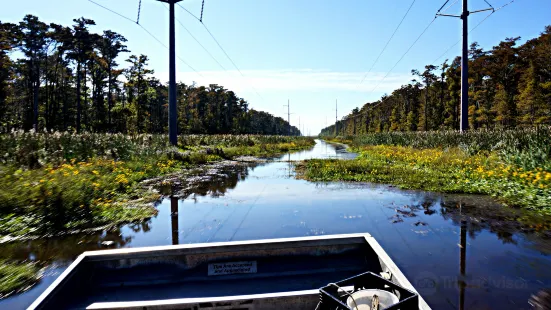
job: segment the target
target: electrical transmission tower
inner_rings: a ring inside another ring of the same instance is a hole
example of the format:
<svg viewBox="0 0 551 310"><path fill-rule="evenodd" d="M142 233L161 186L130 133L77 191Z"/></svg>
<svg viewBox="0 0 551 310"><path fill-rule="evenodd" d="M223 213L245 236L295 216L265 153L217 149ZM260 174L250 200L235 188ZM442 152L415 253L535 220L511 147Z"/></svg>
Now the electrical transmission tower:
<svg viewBox="0 0 551 310"><path fill-rule="evenodd" d="M468 16L473 13L477 13L487 11L496 11L486 0L484 0L490 7L490 8L469 12L468 7L468 0L462 0L462 15L454 15L437 13L436 16L443 16L460 18L463 22L462 37L462 46L461 69L461 94L460 117L460 131L463 132L467 130L469 126L468 121L468 86L469 88L468 79L468 50L469 46L468 35L469 31L468 26ZM450 1L448 0L444 4L440 10Z"/></svg>

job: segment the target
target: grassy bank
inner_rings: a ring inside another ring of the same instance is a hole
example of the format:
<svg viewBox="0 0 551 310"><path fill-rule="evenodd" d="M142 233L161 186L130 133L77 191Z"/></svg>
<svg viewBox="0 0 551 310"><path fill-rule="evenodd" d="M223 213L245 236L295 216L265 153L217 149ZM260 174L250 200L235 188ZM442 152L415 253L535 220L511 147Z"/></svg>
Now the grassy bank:
<svg viewBox="0 0 551 310"><path fill-rule="evenodd" d="M339 137L323 137L328 140L347 144L353 149L358 150L362 147L380 145L410 147L414 149L438 149L459 148L468 155L493 154L497 156L505 163L521 167L526 170L541 168L551 170L551 126L542 126L537 128L522 128L507 130L474 130L463 133L456 131L410 132L391 132L371 133L366 135Z"/></svg>
<svg viewBox="0 0 551 310"><path fill-rule="evenodd" d="M127 136L119 134L107 135L103 134L31 133L16 132L0 136L0 241L16 237L52 235L137 221L142 221L155 215L157 211L152 203L160 198L160 194L141 184L143 180L159 177L192 168L202 164L246 155L270 157L283 153L311 148L315 143L312 138L245 135L241 136L221 135L210 136L204 135L183 136L179 138L179 148L171 147L166 143L168 137L160 135L143 135ZM38 266L24 262L9 262L0 260L0 298L25 289L37 281Z"/></svg>
<svg viewBox="0 0 551 310"><path fill-rule="evenodd" d="M328 160L312 160L301 163L297 168L302 177L314 181L333 181L337 180L370 182L390 184L409 189L418 189L442 192L484 194L493 196L509 205L522 207L546 214L551 214L551 137L548 128L512 131L486 131L469 133L470 138L466 140L465 135L452 132L432 133L389 133L373 134L363 137L351 137L334 139L330 141L348 143L352 150L361 153L358 158L350 161Z"/></svg>
<svg viewBox="0 0 551 310"><path fill-rule="evenodd" d="M8 235L14 236L51 234L145 219L155 215L156 211L150 202L158 199L159 195L139 185L145 179L161 176L201 164L244 155L268 156L311 147L315 142L308 138L276 136L236 136L224 135L212 136L200 135L180 137L179 148L169 147L165 136L142 135L134 136L95 134L76 135L67 133L39 134L18 132L0 136L0 152L2 159L0 166L0 237Z"/></svg>

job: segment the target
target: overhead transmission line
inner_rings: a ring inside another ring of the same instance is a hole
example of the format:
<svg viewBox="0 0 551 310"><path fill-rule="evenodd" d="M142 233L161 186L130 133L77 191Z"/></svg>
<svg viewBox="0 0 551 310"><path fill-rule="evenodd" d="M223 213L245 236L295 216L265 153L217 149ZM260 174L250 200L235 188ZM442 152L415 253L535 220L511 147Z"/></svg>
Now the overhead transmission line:
<svg viewBox="0 0 551 310"><path fill-rule="evenodd" d="M483 19L474 27L470 30L469 29L469 33L473 32L476 29L496 12L513 3L516 0L513 0L494 10ZM432 62L433 65L439 60L447 54L447 53L461 42L461 38L457 42L452 45L443 53L436 59ZM484 2L488 3L491 6L487 1Z"/></svg>
<svg viewBox="0 0 551 310"><path fill-rule="evenodd" d="M254 91L258 97L264 100L263 98L258 92L255 87L251 84L250 83L247 78L241 71L219 42L206 25L202 22L203 14L204 2L203 0L203 5L201 11L201 16L200 18L196 16L182 5L178 3L177 5L201 23L201 24L205 29L210 36L222 51L225 55L242 77L246 79L249 83L249 84Z"/></svg>
<svg viewBox="0 0 551 310"><path fill-rule="evenodd" d="M411 4L399 23L390 37L381 51L368 71L363 77L358 86L362 84L363 83L365 79L372 70L377 63L384 52L393 38L412 8L416 1L417 0L413 0Z"/></svg>
<svg viewBox="0 0 551 310"><path fill-rule="evenodd" d="M180 20L176 18L176 20L180 25L193 39L217 64L225 71L227 71L227 70L208 50L204 45L200 43L200 42ZM167 10L169 10L169 9L166 5Z"/></svg>
<svg viewBox="0 0 551 310"><path fill-rule="evenodd" d="M470 33L476 29L491 16L496 12L511 4L517 0L511 0L511 1L496 9L495 9L468 32ZM388 75L396 66L419 39L435 20L436 16L431 23L427 27L423 32L406 52L389 72L383 79L384 80ZM438 58L431 64L433 64L441 58L446 54L454 47L462 41L460 40L451 46ZM450 1L448 0L437 13L444 12L451 7L460 0L457 0L445 9L443 11L442 8ZM382 101L368 108L373 109L383 103ZM378 87L379 83L372 91L372 92ZM486 0L484 0L486 3L492 7Z"/></svg>
<svg viewBox="0 0 551 310"><path fill-rule="evenodd" d="M435 21L437 17L434 17L433 19L425 28L421 33L409 47L406 51L387 73L385 75L378 83L370 92L369 95L373 93L379 86L390 74L403 59L426 32L434 22Z"/></svg>
<svg viewBox="0 0 551 310"><path fill-rule="evenodd" d="M408 48L406 51L393 66L378 83L370 92L369 95L371 95L379 86L390 74L403 59L426 32L431 26L434 23L438 16L436 14L435 16L431 21L425 28L421 33ZM437 14L441 12L449 1L450 0L447 0L438 11ZM455 4L455 2L446 9L447 10L448 9ZM373 108L379 105L380 103L372 107L370 108Z"/></svg>
<svg viewBox="0 0 551 310"><path fill-rule="evenodd" d="M413 47L426 32L431 25L433 24L437 17L435 16L434 18L423 31L410 46L406 51L390 70L386 74L370 92L369 95L371 95L378 87L389 75L395 68L403 59L409 52ZM375 62L368 72L364 77L360 83L361 84L367 76L367 75L373 68L375 64L386 48L407 15L411 9L415 1L413 1L408 10L395 30L393 34L387 42L385 46L377 58ZM438 11L438 13L446 11L455 5L459 0L456 0L451 4L448 7L444 8L449 1L447 0ZM381 102L369 108L372 109L383 103Z"/></svg>
<svg viewBox="0 0 551 310"><path fill-rule="evenodd" d="M139 24L140 15L141 11L141 6L140 4L138 12L138 17L136 21L128 17L109 8L93 0L86 0L114 14L135 24L139 27L144 31L156 41L165 48L168 49L168 46L165 44L159 39L154 35L146 28L141 24ZM191 69L200 76L203 77L200 72L199 72L183 59L181 57L177 56L176 56L180 61Z"/></svg>

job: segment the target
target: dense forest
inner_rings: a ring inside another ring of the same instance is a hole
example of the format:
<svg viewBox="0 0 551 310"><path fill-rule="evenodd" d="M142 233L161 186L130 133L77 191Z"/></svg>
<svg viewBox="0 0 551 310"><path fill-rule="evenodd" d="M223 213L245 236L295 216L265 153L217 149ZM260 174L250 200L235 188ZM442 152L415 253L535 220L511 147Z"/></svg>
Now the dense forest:
<svg viewBox="0 0 551 310"><path fill-rule="evenodd" d="M470 129L493 128L513 128L518 126L551 125L551 26L547 26L540 36L518 45L520 37L507 38L486 52L476 43L471 44L469 52L469 102L468 119ZM323 129L320 135L331 136L336 134L342 136L364 134L370 132L403 131L423 131L447 129L454 130L459 128L460 84L461 73L460 56L451 61L446 60L440 66L426 65L423 71L412 70L412 81L375 102L366 103L360 108L356 108L335 125Z"/></svg>
<svg viewBox="0 0 551 310"><path fill-rule="evenodd" d="M144 55L131 55L126 45L127 40L120 34L107 30L100 34L91 32L90 28L96 24L93 20L83 18L75 19L72 26L45 23L35 16L28 15L18 24L0 22L0 133L19 130L95 132L150 133L166 133L168 125L168 86L153 76L154 71L148 67L148 57ZM283 119L264 112L249 109L247 101L238 97L235 93L215 84L207 86L189 85L178 83L178 123L179 133L234 134L301 135L297 127L292 127ZM123 58L126 66L119 64Z"/></svg>

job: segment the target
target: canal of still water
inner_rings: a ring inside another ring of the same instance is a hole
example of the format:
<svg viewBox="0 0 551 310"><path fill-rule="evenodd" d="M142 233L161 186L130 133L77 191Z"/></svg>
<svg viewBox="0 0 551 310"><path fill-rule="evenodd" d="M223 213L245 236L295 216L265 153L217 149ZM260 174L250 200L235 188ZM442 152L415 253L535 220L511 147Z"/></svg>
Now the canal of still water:
<svg viewBox="0 0 551 310"><path fill-rule="evenodd" d="M316 183L295 179L291 161L313 158L338 158L345 160L356 157L341 146L328 144L319 140L312 150L287 155L265 163L235 163L217 171L216 176L179 198L165 199L158 204L159 215L144 223L124 225L113 230L54 238L0 244L0 258L10 258L38 260L49 264L40 283L26 292L0 301L0 309L26 309L82 251L116 248L292 237L352 233L369 233L374 236L433 309L530 309L528 298L542 288L551 287L551 235L519 227L516 222L507 220L513 217L509 210L488 197L468 195L452 195L418 191L399 190L393 186L342 182Z"/></svg>

